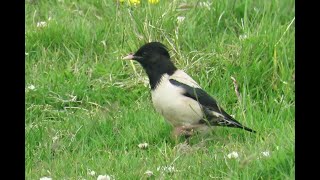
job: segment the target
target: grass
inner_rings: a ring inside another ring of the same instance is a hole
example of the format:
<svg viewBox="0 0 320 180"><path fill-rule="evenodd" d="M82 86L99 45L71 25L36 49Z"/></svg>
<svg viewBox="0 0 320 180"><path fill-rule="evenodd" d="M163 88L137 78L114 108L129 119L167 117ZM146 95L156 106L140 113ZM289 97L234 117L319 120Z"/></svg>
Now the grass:
<svg viewBox="0 0 320 180"><path fill-rule="evenodd" d="M55 179L97 179L98 175L108 174L117 179L148 179L144 173L149 169L155 175L150 179L294 179L295 169L294 143L295 131L295 84L294 80L295 66L294 46L295 42L295 5L293 0L258 0L254 1L242 0L212 1L208 7L190 0L161 1L157 4L148 4L146 0L136 7L110 0L70 1L36 1L26 1L26 45L25 68L26 72L25 159L26 179L38 179L45 176ZM183 145L182 141L176 142L170 138L171 126L153 109L146 75L141 67L136 63L120 60L123 56L135 51L147 41L159 41L168 46L174 63L189 74L231 114L243 124L259 132L252 134L238 129L218 127L214 132L204 137L192 137L190 146ZM231 76L236 79L240 89L241 99L237 98ZM157 167L174 166L175 172L157 171ZM230 159L226 156L235 150L240 156L235 159ZM149 144L148 149L140 149L137 145L144 142ZM46 21L46 26L37 28L37 22ZM177 16L185 16L184 22L177 22ZM261 152L269 151L270 157L263 157ZM87 173L91 170L97 172L93 177ZM190 5L181 7L182 2Z"/></svg>

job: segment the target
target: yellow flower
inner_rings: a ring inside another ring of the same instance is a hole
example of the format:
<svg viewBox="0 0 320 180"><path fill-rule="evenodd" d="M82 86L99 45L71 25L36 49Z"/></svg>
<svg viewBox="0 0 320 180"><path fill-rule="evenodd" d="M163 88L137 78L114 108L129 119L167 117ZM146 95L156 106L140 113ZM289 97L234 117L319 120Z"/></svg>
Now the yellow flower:
<svg viewBox="0 0 320 180"><path fill-rule="evenodd" d="M132 5L139 5L140 4L140 0L129 0L129 4Z"/></svg>
<svg viewBox="0 0 320 180"><path fill-rule="evenodd" d="M158 0L148 0L149 3L154 4L156 4L160 1Z"/></svg>

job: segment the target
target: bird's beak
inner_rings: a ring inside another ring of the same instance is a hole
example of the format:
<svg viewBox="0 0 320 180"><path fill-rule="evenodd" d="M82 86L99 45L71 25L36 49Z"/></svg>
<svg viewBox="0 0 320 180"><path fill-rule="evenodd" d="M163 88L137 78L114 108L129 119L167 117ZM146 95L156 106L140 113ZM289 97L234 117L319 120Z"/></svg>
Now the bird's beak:
<svg viewBox="0 0 320 180"><path fill-rule="evenodd" d="M131 60L135 57L134 56L133 54L130 54L122 58L124 60Z"/></svg>

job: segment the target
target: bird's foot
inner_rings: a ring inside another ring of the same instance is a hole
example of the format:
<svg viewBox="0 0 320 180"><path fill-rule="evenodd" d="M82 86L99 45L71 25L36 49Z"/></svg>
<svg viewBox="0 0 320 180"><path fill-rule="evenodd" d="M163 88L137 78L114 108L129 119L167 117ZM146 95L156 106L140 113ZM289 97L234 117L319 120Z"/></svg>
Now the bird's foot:
<svg viewBox="0 0 320 180"><path fill-rule="evenodd" d="M183 136L187 139L194 135L195 131L194 131L193 127L185 126L178 126L180 127L175 127L173 133L172 133L175 138L180 137L178 136Z"/></svg>

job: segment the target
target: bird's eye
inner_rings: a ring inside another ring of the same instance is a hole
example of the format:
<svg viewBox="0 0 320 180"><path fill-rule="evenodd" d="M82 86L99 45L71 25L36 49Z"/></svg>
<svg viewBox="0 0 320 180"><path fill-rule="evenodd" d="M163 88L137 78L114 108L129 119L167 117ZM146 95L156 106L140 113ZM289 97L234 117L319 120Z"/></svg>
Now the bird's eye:
<svg viewBox="0 0 320 180"><path fill-rule="evenodd" d="M142 55L145 56L148 54L147 52L143 52Z"/></svg>

